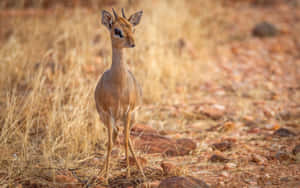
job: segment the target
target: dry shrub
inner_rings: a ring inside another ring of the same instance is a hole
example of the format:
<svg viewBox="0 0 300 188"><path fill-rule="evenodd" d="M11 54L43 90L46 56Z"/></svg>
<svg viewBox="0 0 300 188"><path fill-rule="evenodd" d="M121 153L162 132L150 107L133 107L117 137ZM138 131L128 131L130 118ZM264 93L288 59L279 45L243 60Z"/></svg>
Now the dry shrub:
<svg viewBox="0 0 300 188"><path fill-rule="evenodd" d="M24 179L32 178L38 174L52 177L53 171L49 175L48 171L38 170L46 167L57 168L66 168L77 167L85 159L97 153L104 153L105 132L96 112L93 97L93 92L98 78L111 62L111 46L108 32L100 23L100 11L75 10L57 14L54 10L53 15L44 17L10 17L0 22L3 34L1 35L0 64L0 137L1 152L0 159L1 176L8 177L1 180L0 184L12 184L15 178ZM141 3L133 9L128 8L127 12L132 13L138 9L143 8L145 12L142 23L137 29L136 35L137 45L136 49L126 50L127 62L143 87L145 103L164 103L176 90L176 86L182 86L188 89L203 78L199 72L208 70L203 49L211 46L211 38L207 37L211 31L208 21L217 16L208 10L218 5L204 1L176 1L149 1Z"/></svg>

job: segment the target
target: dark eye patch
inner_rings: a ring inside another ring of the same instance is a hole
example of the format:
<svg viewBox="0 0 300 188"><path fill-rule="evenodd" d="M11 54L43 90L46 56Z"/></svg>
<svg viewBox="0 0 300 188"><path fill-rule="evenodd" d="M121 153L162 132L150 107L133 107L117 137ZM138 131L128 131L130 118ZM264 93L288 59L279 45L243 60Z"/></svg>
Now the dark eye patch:
<svg viewBox="0 0 300 188"><path fill-rule="evenodd" d="M114 29L114 34L120 37L121 38L123 38L124 37L121 30L117 28Z"/></svg>

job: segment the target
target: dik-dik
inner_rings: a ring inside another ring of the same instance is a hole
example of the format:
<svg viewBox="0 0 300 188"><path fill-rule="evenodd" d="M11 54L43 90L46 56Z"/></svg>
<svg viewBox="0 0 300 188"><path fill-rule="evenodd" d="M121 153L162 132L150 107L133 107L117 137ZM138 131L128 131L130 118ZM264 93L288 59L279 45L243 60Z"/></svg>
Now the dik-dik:
<svg viewBox="0 0 300 188"><path fill-rule="evenodd" d="M128 18L125 17L124 9L122 9L122 16L119 16L113 9L114 18L108 11L102 10L102 24L107 27L107 28L110 33L112 48L112 63L110 69L104 72L96 87L95 94L96 107L102 121L107 128L108 136L108 140L106 160L104 165L105 181L107 182L109 174L109 166L111 155L112 146L114 144L118 134L118 128L115 122L119 120L123 121L124 131L124 138L125 152L127 171L127 177L130 177L129 154L129 148L143 177L145 176L141 167L136 157L132 143L129 135L135 111L141 103L141 96L142 94L140 86L132 73L128 68L124 60L124 53L123 48L131 48L135 47L134 31L134 27L138 25L140 22L143 12L141 11L135 13Z"/></svg>

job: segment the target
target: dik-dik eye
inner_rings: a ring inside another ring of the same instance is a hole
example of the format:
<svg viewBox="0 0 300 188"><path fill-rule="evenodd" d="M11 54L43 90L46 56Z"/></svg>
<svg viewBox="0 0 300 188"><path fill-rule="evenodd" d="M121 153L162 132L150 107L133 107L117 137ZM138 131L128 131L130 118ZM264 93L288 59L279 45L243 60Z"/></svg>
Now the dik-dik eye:
<svg viewBox="0 0 300 188"><path fill-rule="evenodd" d="M114 31L114 35L119 37L121 38L125 37L124 36L121 30L117 28L115 28Z"/></svg>

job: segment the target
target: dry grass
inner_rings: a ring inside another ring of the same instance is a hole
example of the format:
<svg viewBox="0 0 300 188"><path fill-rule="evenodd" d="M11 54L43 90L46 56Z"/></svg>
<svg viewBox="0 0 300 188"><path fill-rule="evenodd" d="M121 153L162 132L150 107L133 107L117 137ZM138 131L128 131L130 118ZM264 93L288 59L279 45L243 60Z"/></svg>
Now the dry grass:
<svg viewBox="0 0 300 188"><path fill-rule="evenodd" d="M100 24L100 15L99 10L78 9L53 12L44 16L2 17L0 24L1 47L0 52L0 139L0 185L13 185L17 182L22 182L32 179L37 179L42 182L49 177L49 181L53 180L54 175L61 169L75 168L79 166L84 167L82 162L104 151L103 149L106 138L105 132L96 112L93 97L94 88L99 76L110 64L111 56L109 35L105 28ZM180 87L185 94L199 81L211 78L202 76L198 72L206 72L209 66L206 60L207 51L202 49L212 47L211 33L218 33L217 22L209 22L213 19L217 20L216 12L223 10L219 5L210 1L146 1L126 10L130 12L143 8L145 12L141 25L137 28L136 39L138 44L134 50L127 50L127 59L130 66L143 87L145 104L153 104L170 103L169 97ZM154 118L145 109L140 117L139 121L149 122ZM94 175L94 170L86 170L86 175Z"/></svg>
<svg viewBox="0 0 300 188"><path fill-rule="evenodd" d="M159 166L165 160L176 163L175 175L192 175L202 179L214 187L280 186L289 187L298 181L299 161L291 160L284 161L276 160L276 152L284 152L289 155L299 140L299 72L299 29L297 22L300 12L292 3L280 1L272 6L258 4L251 0L214 1L200 0L134 1L120 0L115 2L104 0L90 0L86 1L74 0L51 1L45 0L13 0L0 2L0 96L0 187L14 187L19 183L25 186L57 187L59 183L76 182L83 184L97 173L102 166L105 152L106 132L95 109L93 92L100 75L111 65L111 46L108 32L100 22L100 9L105 9L125 7L128 14L141 9L145 10L142 21L136 30L137 48L126 50L126 61L143 87L144 103L137 121L153 127L170 138L192 138L199 146L187 156L167 157L160 153L156 154L137 153L148 161L144 169L148 180L160 180L166 177ZM140 182L137 170L133 170L133 177L129 179L124 178L124 153L121 147L114 147L111 173L110 186L127 185L135 185ZM264 20L268 21L278 26L280 35L269 38L256 38L251 35L252 26ZM211 155L217 153L212 149L212 144L223 141L233 142L232 148L227 151L218 152L231 160L228 164L210 162ZM285 138L274 137L274 131L280 127L284 127L293 130L296 136ZM263 164L253 162L253 153L265 160ZM22 9L31 6L27 2L37 9Z"/></svg>

